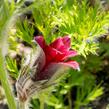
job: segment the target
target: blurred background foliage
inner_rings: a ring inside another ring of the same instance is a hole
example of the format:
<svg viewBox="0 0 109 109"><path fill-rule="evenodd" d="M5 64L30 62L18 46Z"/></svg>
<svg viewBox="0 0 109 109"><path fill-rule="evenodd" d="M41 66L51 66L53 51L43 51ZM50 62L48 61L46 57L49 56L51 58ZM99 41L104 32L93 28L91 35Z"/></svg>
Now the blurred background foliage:
<svg viewBox="0 0 109 109"><path fill-rule="evenodd" d="M7 9L0 7L0 14L0 33L7 30L4 25L13 15L18 16L16 23L10 29L8 33L8 52L5 59L6 61L6 67L9 74L9 80L13 86L13 90L15 93L15 83L18 77L20 71L23 65L24 59L27 54L33 49L33 42L34 36L43 35L45 39L48 44L60 36L70 35L72 42L72 49L77 50L79 55L73 59L77 60L80 65L80 71L69 70L66 76L60 79L60 82L56 85L44 90L37 95L32 98L29 105L31 109L97 109L108 108L109 96L109 84L108 86L109 78L109 32L108 28L109 24L108 0L103 2L104 3L102 6L102 2L98 0L41 0L28 1L20 0L16 3L12 2L10 6L5 3L0 2L0 4L4 4ZM8 12L5 10L10 10ZM19 13L17 15L14 13ZM13 10L17 9L17 11Z"/></svg>

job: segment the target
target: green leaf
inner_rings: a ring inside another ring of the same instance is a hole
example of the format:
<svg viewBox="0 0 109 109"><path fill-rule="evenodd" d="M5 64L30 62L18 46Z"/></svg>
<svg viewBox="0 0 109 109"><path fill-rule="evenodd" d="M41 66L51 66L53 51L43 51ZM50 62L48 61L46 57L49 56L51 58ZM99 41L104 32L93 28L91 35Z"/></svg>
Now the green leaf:
<svg viewBox="0 0 109 109"><path fill-rule="evenodd" d="M16 79L18 77L19 73L17 66L16 60L13 59L9 57L6 57L6 62L7 68L9 72L10 75Z"/></svg>

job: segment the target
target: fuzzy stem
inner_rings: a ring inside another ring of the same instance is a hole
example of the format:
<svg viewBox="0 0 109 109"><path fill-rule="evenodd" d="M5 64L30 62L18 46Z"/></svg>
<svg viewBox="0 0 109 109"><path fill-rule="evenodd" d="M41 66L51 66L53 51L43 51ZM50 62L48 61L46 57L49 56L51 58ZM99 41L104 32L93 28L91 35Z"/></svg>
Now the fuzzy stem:
<svg viewBox="0 0 109 109"><path fill-rule="evenodd" d="M26 102L21 101L17 98L16 100L17 104L17 109L29 109L28 102L29 104L29 100L25 101Z"/></svg>
<svg viewBox="0 0 109 109"><path fill-rule="evenodd" d="M19 102L18 107L18 109L27 109L25 107L25 103L23 102Z"/></svg>

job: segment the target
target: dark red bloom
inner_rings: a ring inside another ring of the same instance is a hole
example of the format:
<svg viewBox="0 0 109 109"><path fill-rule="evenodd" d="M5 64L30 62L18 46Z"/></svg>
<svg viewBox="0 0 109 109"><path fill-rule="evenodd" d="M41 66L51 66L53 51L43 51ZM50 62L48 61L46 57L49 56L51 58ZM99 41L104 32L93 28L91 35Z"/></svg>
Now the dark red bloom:
<svg viewBox="0 0 109 109"><path fill-rule="evenodd" d="M55 73L56 72L62 67L64 68L66 67L70 67L74 69L79 69L79 65L76 61L72 61L74 60L66 61L71 57L73 57L77 55L77 52L73 50L71 50L70 45L71 41L69 37L70 36L60 37L53 42L51 44L47 45L43 37L42 36L38 36L34 38L36 39L35 40L41 50L40 51L40 55L41 55L39 59L35 61L37 62L35 63L38 67L38 72L37 70L35 80L39 80L50 79Z"/></svg>
<svg viewBox="0 0 109 109"><path fill-rule="evenodd" d="M48 87L54 84L58 78L64 74L67 68L79 69L79 65L76 61L70 60L69 59L69 58L77 55L77 52L73 50L71 50L70 45L71 41L69 37L68 36L62 37L60 37L53 42L51 44L47 45L43 37L41 36L34 37L37 44L37 51L35 48L32 53L28 56L23 68L22 69L19 77L16 83L16 88L18 97L20 101L24 102L36 92L40 92L39 91Z"/></svg>

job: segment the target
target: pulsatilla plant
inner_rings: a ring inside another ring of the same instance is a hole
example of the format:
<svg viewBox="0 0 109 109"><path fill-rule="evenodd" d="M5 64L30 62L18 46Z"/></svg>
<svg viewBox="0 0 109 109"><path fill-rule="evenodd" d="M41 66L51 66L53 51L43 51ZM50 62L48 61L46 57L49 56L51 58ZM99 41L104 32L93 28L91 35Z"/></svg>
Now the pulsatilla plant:
<svg viewBox="0 0 109 109"><path fill-rule="evenodd" d="M77 52L71 49L70 46L71 41L69 37L70 36L60 37L55 40L55 41L48 45L46 43L43 37L41 36L36 36L34 40L37 45L37 50L34 51L32 55L29 56L25 64L26 64L21 71L21 73L17 81L16 85L18 97L21 102L25 102L31 96L39 91L48 87L49 86L54 84L57 79L58 78L65 73L65 71L69 68L71 68L79 70L79 64L75 61L68 59L71 57L73 57L77 55Z"/></svg>

